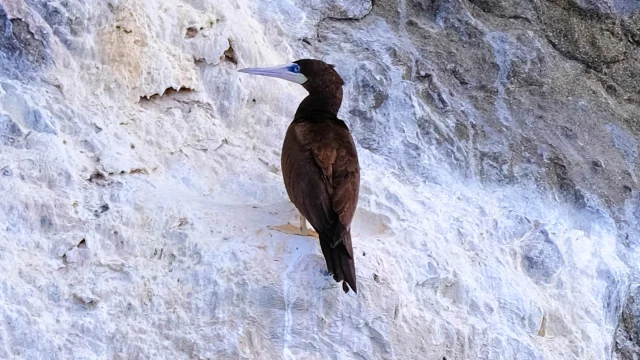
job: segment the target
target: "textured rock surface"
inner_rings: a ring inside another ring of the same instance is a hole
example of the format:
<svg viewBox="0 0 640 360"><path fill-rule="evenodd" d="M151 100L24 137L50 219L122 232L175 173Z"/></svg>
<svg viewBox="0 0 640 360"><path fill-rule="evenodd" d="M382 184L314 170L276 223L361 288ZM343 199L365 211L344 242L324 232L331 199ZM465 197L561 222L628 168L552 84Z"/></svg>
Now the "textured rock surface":
<svg viewBox="0 0 640 360"><path fill-rule="evenodd" d="M637 359L640 353L640 325L638 322L640 318L640 307L638 303L639 299L639 295L638 288L636 288L630 291L620 317L620 322L616 331L616 353L620 355L619 359L624 360L630 360Z"/></svg>
<svg viewBox="0 0 640 360"><path fill-rule="evenodd" d="M7 359L328 359L635 359L638 355L638 273L640 237L638 179L640 8L636 1L521 0L285 1L137 0L81 1L0 0L0 273L0 358ZM305 91L293 84L236 73L239 67L273 65L311 56L333 63L347 82L341 115L350 125L359 148L363 174L360 204L353 227L360 294L346 294L324 273L325 267L316 239L284 235L266 228L297 219L281 181L279 154L283 133Z"/></svg>

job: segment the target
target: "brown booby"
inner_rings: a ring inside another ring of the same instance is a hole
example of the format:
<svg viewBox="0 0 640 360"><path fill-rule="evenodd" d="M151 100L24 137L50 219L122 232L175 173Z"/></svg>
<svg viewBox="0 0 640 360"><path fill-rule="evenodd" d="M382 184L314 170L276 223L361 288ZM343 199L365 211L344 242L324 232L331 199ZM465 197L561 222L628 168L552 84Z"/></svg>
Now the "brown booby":
<svg viewBox="0 0 640 360"><path fill-rule="evenodd" d="M319 60L309 59L302 59L289 64L267 68L249 68L238 70L246 73L279 78L300 84L310 93L300 104L286 133L282 148L281 163L284 182L289 198L301 214L300 234L307 235L306 218L318 233L321 247L328 269L336 282L343 281L342 287L346 294L351 289L357 293L356 279L350 227L358 201L360 177L360 170L355 144L346 123L337 117L342 102L344 81L331 65Z"/></svg>

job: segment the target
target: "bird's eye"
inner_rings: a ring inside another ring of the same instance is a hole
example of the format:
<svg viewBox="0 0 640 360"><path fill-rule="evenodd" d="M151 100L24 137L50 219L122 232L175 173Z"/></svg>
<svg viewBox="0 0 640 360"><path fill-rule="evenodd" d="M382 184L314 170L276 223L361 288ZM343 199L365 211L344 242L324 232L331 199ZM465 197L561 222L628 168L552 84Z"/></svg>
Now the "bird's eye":
<svg viewBox="0 0 640 360"><path fill-rule="evenodd" d="M300 73L300 66L298 64L294 64L289 67L289 71L290 71L294 73Z"/></svg>

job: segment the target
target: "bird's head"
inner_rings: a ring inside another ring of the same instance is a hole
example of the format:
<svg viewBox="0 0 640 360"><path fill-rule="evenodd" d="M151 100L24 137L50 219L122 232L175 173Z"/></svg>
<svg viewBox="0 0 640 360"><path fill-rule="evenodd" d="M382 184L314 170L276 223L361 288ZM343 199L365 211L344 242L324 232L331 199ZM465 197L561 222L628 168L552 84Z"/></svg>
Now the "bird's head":
<svg viewBox="0 0 640 360"><path fill-rule="evenodd" d="M310 93L341 90L341 88L344 84L343 80L335 70L333 65L324 62L320 60L310 59L301 59L288 64L265 68L247 68L239 70L241 72L257 75L279 78L300 84Z"/></svg>

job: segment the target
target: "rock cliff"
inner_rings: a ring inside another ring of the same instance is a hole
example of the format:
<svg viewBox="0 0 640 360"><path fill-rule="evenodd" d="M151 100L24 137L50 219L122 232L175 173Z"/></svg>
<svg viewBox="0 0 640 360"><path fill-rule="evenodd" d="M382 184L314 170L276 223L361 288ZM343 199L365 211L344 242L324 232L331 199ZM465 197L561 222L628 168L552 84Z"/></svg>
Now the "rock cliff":
<svg viewBox="0 0 640 360"><path fill-rule="evenodd" d="M640 134L640 4L634 0L172 0L0 0L0 273L0 358L7 359L598 359L632 360L640 356L638 141ZM324 272L325 264L316 240L269 231L268 226L298 221L281 180L279 155L284 132L305 92L295 84L238 74L239 67L276 65L309 56L332 63L347 82L341 116L352 130L360 156L362 175L360 205L352 228L359 293L346 295Z"/></svg>

